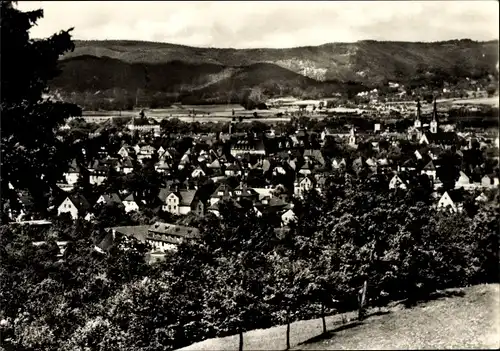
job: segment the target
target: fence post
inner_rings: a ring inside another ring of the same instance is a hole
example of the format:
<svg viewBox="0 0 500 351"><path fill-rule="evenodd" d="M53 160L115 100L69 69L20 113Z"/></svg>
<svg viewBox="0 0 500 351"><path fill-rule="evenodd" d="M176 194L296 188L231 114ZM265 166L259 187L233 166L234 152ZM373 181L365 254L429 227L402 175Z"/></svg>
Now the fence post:
<svg viewBox="0 0 500 351"><path fill-rule="evenodd" d="M361 321L364 317L364 309L366 300L367 284L367 280L365 280L362 288L359 290L358 295L359 307L358 316L358 320L360 320Z"/></svg>

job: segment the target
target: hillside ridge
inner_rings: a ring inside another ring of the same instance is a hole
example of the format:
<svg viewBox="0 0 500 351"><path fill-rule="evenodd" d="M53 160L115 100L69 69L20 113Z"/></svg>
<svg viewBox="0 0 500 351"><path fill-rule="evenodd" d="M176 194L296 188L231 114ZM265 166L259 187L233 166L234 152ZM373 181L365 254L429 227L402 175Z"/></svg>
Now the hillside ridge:
<svg viewBox="0 0 500 351"><path fill-rule="evenodd" d="M498 40L483 42L467 40L457 40L429 43L374 41L369 40L350 43L329 43L321 45L281 49L260 49L200 48L175 44L134 41L112 40L108 41L75 41L75 50L61 57L62 75L51 82L51 88L66 94L96 93L115 89L124 89L123 95L135 96L138 89L146 91L149 99L155 94L165 94L177 101L181 96L187 96L192 100L207 102L238 102L255 89L267 97L291 94L303 98L317 98L334 94L351 95L364 89L378 87L391 81L407 84L416 79L426 80L429 72L438 76L440 81L474 79L497 75L498 53ZM108 94L107 98L114 98L116 94ZM355 84L354 90L348 83Z"/></svg>

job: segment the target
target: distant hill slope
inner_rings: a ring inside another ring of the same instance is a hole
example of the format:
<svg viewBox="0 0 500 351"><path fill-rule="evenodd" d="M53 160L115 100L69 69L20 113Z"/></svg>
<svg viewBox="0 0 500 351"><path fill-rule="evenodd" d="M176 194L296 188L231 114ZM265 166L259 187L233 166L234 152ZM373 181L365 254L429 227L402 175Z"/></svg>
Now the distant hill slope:
<svg viewBox="0 0 500 351"><path fill-rule="evenodd" d="M344 93L354 93L367 89L360 83L343 84L337 81L318 81L271 63L256 63L245 66L224 66L219 64L176 61L161 63L130 63L114 58L83 55L65 59L61 61L62 74L51 81L51 86L66 96L79 97L81 101L73 101L85 105L97 99L135 98L136 94L142 95L141 101L146 100L145 104L149 106L151 99L160 99L158 105L163 106L169 102L181 101L194 104L203 102L224 103L230 102L238 103L244 100L252 91L258 95L269 96L287 94L298 96L305 94L311 97L318 97L324 94L330 95L337 92Z"/></svg>
<svg viewBox="0 0 500 351"><path fill-rule="evenodd" d="M389 80L407 83L417 75L424 75L428 72L437 72L446 77L482 77L495 73L498 60L498 41L478 42L460 40L447 42L425 43L362 41L354 43L334 43L311 47L301 47L286 49L230 49L200 48L162 43L130 41L75 41L75 51L65 55L61 60L63 70L62 75L50 83L52 87L65 93L92 93L121 88L124 94L135 95L138 89L147 90L146 95L167 94L177 97L184 96L220 100L244 96L250 88L263 89L268 96L292 93L301 96L313 97L319 95L327 95L333 92L359 91L364 87L373 87Z"/></svg>
<svg viewBox="0 0 500 351"><path fill-rule="evenodd" d="M65 58L87 55L100 57L105 56L130 63L164 63L172 61L179 61L191 63L206 63L232 67L237 66L246 66L261 62L273 63L289 70L319 80L357 80L366 83L374 83L382 79L396 79L400 76L406 76L415 73L420 64L424 68L449 70L456 66L472 72L476 70L486 69L494 71L498 60L498 41L478 42L467 40L452 41L429 43L362 41L352 43L332 43L319 46L300 47L287 49L230 49L200 48L163 43L128 41L76 41L76 51L67 54Z"/></svg>

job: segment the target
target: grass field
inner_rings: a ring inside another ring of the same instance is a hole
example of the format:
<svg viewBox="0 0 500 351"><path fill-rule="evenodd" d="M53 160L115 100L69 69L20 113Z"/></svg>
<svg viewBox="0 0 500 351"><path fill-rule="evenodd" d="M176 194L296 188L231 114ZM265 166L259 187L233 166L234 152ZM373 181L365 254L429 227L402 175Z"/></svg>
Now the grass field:
<svg viewBox="0 0 500 351"><path fill-rule="evenodd" d="M453 103L456 104L466 104L481 105L498 106L499 104L499 96L492 96L494 97L480 98L467 99L459 100L454 100Z"/></svg>
<svg viewBox="0 0 500 351"><path fill-rule="evenodd" d="M405 349L496 348L500 348L500 285L480 285L463 289L452 289L437 295L431 300L408 310L399 303L384 309L379 314L376 309L368 311L368 318L360 323L354 322L355 313L344 314L353 321L343 325L341 315L327 317L328 334L321 336L321 319L302 321L291 324L291 345L294 350L374 349ZM244 334L244 350L286 350L285 335L286 325L262 330L254 330ZM186 347L181 350L238 350L238 335L229 337L208 340Z"/></svg>

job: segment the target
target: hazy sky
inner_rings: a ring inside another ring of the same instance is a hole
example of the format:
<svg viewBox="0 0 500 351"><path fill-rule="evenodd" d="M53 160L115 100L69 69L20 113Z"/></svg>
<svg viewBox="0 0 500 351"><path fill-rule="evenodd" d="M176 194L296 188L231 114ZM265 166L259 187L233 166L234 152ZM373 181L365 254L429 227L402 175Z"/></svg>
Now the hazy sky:
<svg viewBox="0 0 500 351"><path fill-rule="evenodd" d="M75 27L73 34L75 39L122 39L164 42L195 46L228 47L240 48L271 47L278 48L322 44L330 42L351 42L364 39L404 41L433 41L468 38L475 40L499 39L499 5L497 1L471 1L374 1L364 2L358 1L340 2L334 1L270 2L185 2L125 1L121 2L67 1L55 2L45 1L19 2L19 8L23 10L42 8L45 16L32 31L32 37L46 37L60 30Z"/></svg>

